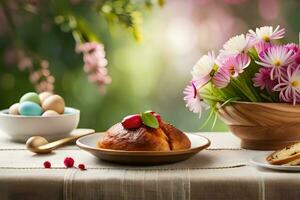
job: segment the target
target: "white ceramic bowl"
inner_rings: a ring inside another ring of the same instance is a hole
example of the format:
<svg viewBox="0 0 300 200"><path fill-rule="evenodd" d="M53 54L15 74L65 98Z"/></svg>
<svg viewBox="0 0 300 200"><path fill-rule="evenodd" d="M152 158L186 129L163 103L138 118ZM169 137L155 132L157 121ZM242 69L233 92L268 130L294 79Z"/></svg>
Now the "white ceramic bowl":
<svg viewBox="0 0 300 200"><path fill-rule="evenodd" d="M64 115L43 117L41 116L32 116L10 115L8 113L8 109L0 111L0 132L6 133L12 140L22 142L26 141L29 137L38 135L42 136L51 141L66 136L73 130L77 128L79 122L80 116L80 111L74 108L66 107Z"/></svg>

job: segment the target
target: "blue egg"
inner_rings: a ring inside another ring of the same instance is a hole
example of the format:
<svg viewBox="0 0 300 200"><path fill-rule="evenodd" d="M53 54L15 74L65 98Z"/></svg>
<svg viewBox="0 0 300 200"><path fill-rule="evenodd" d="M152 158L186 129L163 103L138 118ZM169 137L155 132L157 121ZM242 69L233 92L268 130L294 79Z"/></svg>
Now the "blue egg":
<svg viewBox="0 0 300 200"><path fill-rule="evenodd" d="M26 101L22 102L19 106L19 112L21 115L28 116L39 116L41 115L43 111L41 107L37 104L30 101Z"/></svg>

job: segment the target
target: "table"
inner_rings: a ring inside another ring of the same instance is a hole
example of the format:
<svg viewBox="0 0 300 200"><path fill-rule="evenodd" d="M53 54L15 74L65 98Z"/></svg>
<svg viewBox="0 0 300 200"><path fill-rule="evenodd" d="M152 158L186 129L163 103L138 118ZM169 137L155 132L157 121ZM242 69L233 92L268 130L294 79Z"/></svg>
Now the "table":
<svg viewBox="0 0 300 200"><path fill-rule="evenodd" d="M25 145L11 142L1 134L0 139L0 200L12 199L17 200L52 199L63 199L68 200L87 199L146 200L166 200L170 199L177 200L211 199L216 200L229 200L233 199L246 200L259 199L257 200L299 199L300 193L300 173L279 172L263 169L258 169L249 165L248 160L254 156L267 153L268 152L244 150L239 148L239 140L229 133L196 133L208 137L212 143L209 149L203 151L186 161L174 164L144 167L138 166L125 166L99 161L91 155L75 146L70 146L60 149L49 155L35 155L25 149ZM62 162L67 155L74 158L75 164L84 163L88 168L84 171L74 168L65 169ZM46 160L51 161L53 167L49 169L44 168L42 163Z"/></svg>

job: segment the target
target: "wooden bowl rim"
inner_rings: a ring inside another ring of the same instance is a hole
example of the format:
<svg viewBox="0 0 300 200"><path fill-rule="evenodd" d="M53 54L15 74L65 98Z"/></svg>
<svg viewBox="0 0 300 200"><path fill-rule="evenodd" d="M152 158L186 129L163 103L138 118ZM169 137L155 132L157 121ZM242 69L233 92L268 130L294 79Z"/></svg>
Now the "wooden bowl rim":
<svg viewBox="0 0 300 200"><path fill-rule="evenodd" d="M287 106L300 107L300 104L293 105L292 103L278 102L255 102L239 101L233 101L228 104L226 105L235 104L250 105L276 105Z"/></svg>

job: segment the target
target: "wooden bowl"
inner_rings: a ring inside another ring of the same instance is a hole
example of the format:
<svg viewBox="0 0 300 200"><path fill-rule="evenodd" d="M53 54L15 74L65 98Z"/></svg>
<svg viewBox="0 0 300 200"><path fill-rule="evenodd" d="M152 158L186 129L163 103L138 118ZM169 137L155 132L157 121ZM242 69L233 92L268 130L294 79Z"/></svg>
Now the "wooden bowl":
<svg viewBox="0 0 300 200"><path fill-rule="evenodd" d="M243 102L234 102L219 108L219 116L229 127L232 133L241 139L241 147L246 149L261 150L273 150L282 148L286 146L300 141L300 105L295 105L284 103L265 103Z"/></svg>

